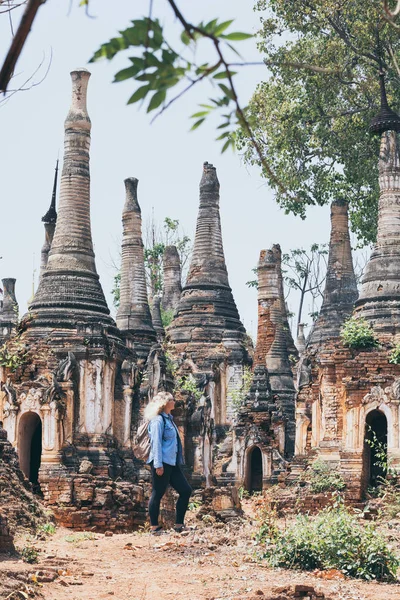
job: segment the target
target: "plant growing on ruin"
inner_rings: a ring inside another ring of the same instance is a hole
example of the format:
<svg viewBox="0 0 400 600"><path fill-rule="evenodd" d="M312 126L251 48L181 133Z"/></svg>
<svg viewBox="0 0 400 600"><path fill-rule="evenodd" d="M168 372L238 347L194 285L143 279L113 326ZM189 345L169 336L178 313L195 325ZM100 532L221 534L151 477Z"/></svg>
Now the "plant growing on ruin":
<svg viewBox="0 0 400 600"><path fill-rule="evenodd" d="M317 493L340 491L344 490L346 486L342 476L328 463L319 458L318 460L311 464L298 480L309 484L312 492Z"/></svg>
<svg viewBox="0 0 400 600"><path fill-rule="evenodd" d="M175 390L182 392L192 397L196 401L200 400L203 395L203 393L198 387L195 379L193 375L189 374L190 375L179 377L176 381L175 386Z"/></svg>
<svg viewBox="0 0 400 600"><path fill-rule="evenodd" d="M243 370L241 384L239 388L236 388L231 391L230 390L231 404L235 414L238 412L244 403L250 391L251 386L253 378L253 374L249 366L245 366Z"/></svg>
<svg viewBox="0 0 400 600"><path fill-rule="evenodd" d="M373 330L367 321L363 318L353 316L346 320L341 330L341 334L340 335L344 345L350 348L359 349L375 347L379 345L378 341L376 338Z"/></svg>
<svg viewBox="0 0 400 600"><path fill-rule="evenodd" d="M400 564L399 559L387 544L385 539L372 523L362 524L357 517L340 502L333 507L325 508L315 517L298 515L295 522L279 529L269 522L261 524L257 540L262 547L261 557L266 559L271 566L306 570L335 568L349 576L369 580L395 581L397 570Z"/></svg>
<svg viewBox="0 0 400 600"><path fill-rule="evenodd" d="M391 351L389 357L389 363L398 365L399 363L400 365L400 343L397 343L393 349Z"/></svg>
<svg viewBox="0 0 400 600"><path fill-rule="evenodd" d="M161 318L162 324L164 328L168 327L171 323L173 319L174 315L174 311L172 310L164 310L161 306Z"/></svg>
<svg viewBox="0 0 400 600"><path fill-rule="evenodd" d="M22 559L24 562L32 564L38 562L38 551L35 547L31 546L25 546L21 551L21 555Z"/></svg>
<svg viewBox="0 0 400 600"><path fill-rule="evenodd" d="M27 354L26 350L25 345L17 341L13 340L11 343L7 343L3 344L0 348L0 365L8 369L12 372L16 371L19 367L25 365L27 358Z"/></svg>

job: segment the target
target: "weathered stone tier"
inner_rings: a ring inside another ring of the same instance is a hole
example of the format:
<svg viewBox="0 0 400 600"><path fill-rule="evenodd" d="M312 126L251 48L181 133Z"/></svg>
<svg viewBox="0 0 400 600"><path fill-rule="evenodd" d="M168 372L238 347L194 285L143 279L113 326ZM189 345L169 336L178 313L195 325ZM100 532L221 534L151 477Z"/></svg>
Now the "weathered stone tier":
<svg viewBox="0 0 400 600"><path fill-rule="evenodd" d="M382 133L379 162L379 180L380 190L377 239L364 275L359 299L356 304L356 314L365 318L370 322L377 333L385 335L396 335L400 333L400 163L398 135L393 131Z"/></svg>
<svg viewBox="0 0 400 600"><path fill-rule="evenodd" d="M163 257L163 275L164 285L161 306L164 311L174 312L178 304L182 290L181 277L181 267L179 254L175 245L169 245L171 246L166 246Z"/></svg>
<svg viewBox="0 0 400 600"><path fill-rule="evenodd" d="M71 72L72 82L72 103L65 122L64 160L61 178L59 210L56 227L48 257L47 265L40 280L38 289L29 310L33 318L28 321L28 327L45 328L73 328L77 321L93 321L107 325L113 324L96 269L91 232L90 217L90 189L89 156L91 123L86 108L87 87L90 74L85 68Z"/></svg>
<svg viewBox="0 0 400 600"><path fill-rule="evenodd" d="M193 254L188 276L172 323L169 329L170 338L173 343L180 344L180 350L189 350L194 353L193 358L207 356L210 345L215 347L219 344L237 348L244 342L245 330L241 322L229 283L223 248L219 208L219 184L215 167L205 162L200 186L200 203Z"/></svg>
<svg viewBox="0 0 400 600"><path fill-rule="evenodd" d="M271 250L261 250L258 266L258 323L257 342L254 359L255 366L264 365L268 371L271 390L276 397L276 402L286 422L285 443L285 453L291 455L294 451L295 425L295 387L289 357L284 326L284 315L282 311L279 283L280 255L280 246L274 245Z"/></svg>
<svg viewBox="0 0 400 600"><path fill-rule="evenodd" d="M141 210L138 202L137 193L138 180L134 178L125 179L126 199L122 215L123 227L121 274L120 297L120 303L117 315L117 325L121 331L134 335L135 350L143 353L145 359L151 346L156 340L156 333L153 326L147 295L146 280L144 261L144 253L142 237L142 229Z"/></svg>
<svg viewBox="0 0 400 600"><path fill-rule="evenodd" d="M308 341L308 346L317 345L338 337L343 323L352 313L354 304L358 297L358 293L352 258L348 220L348 205L346 201L337 200L331 204L331 230L326 281L322 306Z"/></svg>

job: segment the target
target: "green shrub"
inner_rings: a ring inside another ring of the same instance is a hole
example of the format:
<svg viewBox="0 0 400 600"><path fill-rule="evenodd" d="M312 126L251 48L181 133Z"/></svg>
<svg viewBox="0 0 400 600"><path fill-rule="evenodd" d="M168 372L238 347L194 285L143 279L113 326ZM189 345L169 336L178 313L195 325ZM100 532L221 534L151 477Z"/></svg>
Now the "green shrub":
<svg viewBox="0 0 400 600"><path fill-rule="evenodd" d="M32 564L37 562L38 558L38 550L32 546L26 546L22 549L21 554L22 558L24 562Z"/></svg>
<svg viewBox="0 0 400 600"><path fill-rule="evenodd" d="M257 537L258 542L264 545L262 556L271 566L305 570L320 569L337 569L349 576L368 580L372 579L390 581L394 581L400 562L398 558L388 546L383 536L377 532L373 523L363 524L342 505L323 509L316 517L299 515L294 523L279 531L271 522L263 523Z"/></svg>
<svg viewBox="0 0 400 600"><path fill-rule="evenodd" d="M47 522L39 527L39 530L48 535L53 535L56 531L56 526L51 522Z"/></svg>
<svg viewBox="0 0 400 600"><path fill-rule="evenodd" d="M389 358L389 363L394 364L400 364L400 343L397 343L390 353Z"/></svg>
<svg viewBox="0 0 400 600"><path fill-rule="evenodd" d="M189 375L178 378L175 383L175 391L180 391L192 397L194 400L199 401L203 395L203 391L198 388L196 381L193 375L190 373Z"/></svg>
<svg viewBox="0 0 400 600"><path fill-rule="evenodd" d="M312 464L311 464L307 471L304 479L310 483L311 490L316 493L320 493L330 491L341 491L345 489L346 485L342 477L330 464L325 461L319 459Z"/></svg>
<svg viewBox="0 0 400 600"><path fill-rule="evenodd" d="M164 310L161 306L161 316L162 324L164 328L168 327L172 322L174 315L174 310Z"/></svg>
<svg viewBox="0 0 400 600"><path fill-rule="evenodd" d="M341 330L341 338L345 346L352 348L366 348L375 347L379 345L374 333L368 322L364 318L351 317L346 320Z"/></svg>

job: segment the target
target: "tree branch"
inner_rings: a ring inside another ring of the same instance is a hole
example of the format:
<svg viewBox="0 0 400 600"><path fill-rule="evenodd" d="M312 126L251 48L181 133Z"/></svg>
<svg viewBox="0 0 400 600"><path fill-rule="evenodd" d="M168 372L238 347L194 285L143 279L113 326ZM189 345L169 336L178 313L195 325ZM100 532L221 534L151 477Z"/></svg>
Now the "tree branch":
<svg viewBox="0 0 400 600"><path fill-rule="evenodd" d="M171 7L175 15L185 30L190 39L194 40L194 32L198 32L201 36L211 40L219 57L221 63L224 67L232 94L233 100L235 105L239 123L245 130L250 139L251 143L259 158L262 166L267 173L270 179L277 187L282 194L297 202L297 199L291 195L283 184L265 160L260 146L256 138L240 104L238 97L232 78L228 63L222 53L219 39L213 35L194 25L186 21L176 4L174 0L167 0Z"/></svg>
<svg viewBox="0 0 400 600"><path fill-rule="evenodd" d="M10 80L13 74L18 60L30 31L38 10L45 0L28 0L28 3L22 17L16 33L13 39L9 50L7 54L0 72L0 92L6 93Z"/></svg>

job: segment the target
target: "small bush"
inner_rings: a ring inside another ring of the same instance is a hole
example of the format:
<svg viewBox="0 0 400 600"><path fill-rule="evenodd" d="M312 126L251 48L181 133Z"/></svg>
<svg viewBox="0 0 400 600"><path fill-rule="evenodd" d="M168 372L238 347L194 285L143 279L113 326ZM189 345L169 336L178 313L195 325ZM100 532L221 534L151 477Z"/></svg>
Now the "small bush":
<svg viewBox="0 0 400 600"><path fill-rule="evenodd" d="M40 526L39 529L40 530L44 533L48 535L53 535L56 531L56 527L53 523L49 522Z"/></svg>
<svg viewBox="0 0 400 600"><path fill-rule="evenodd" d="M331 491L341 491L345 489L346 485L340 473L335 470L325 461L318 459L307 470L304 479L310 483L311 490L315 493L319 493Z"/></svg>
<svg viewBox="0 0 400 600"><path fill-rule="evenodd" d="M344 324L341 330L341 338L345 346L352 348L366 348L375 347L379 345L374 333L368 322L364 318L350 317Z"/></svg>
<svg viewBox="0 0 400 600"><path fill-rule="evenodd" d="M264 545L263 556L271 566L305 570L334 568L342 571L345 575L368 580L374 579L394 582L400 561L388 546L383 536L376 531L375 526L371 523L363 525L342 504L322 510L315 518L299 515L295 522L281 531L271 522L263 523L257 536L258 542Z"/></svg>
<svg viewBox="0 0 400 600"><path fill-rule="evenodd" d="M22 549L21 554L22 558L24 562L32 564L37 562L38 558L38 550L35 548L31 546L26 546Z"/></svg>
<svg viewBox="0 0 400 600"><path fill-rule="evenodd" d="M400 365L400 343L397 343L390 353L389 358L389 363L398 365L399 363Z"/></svg>

